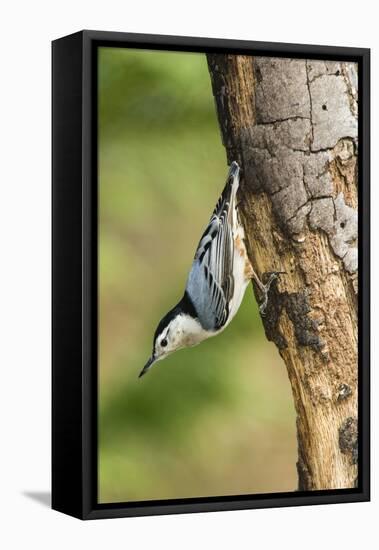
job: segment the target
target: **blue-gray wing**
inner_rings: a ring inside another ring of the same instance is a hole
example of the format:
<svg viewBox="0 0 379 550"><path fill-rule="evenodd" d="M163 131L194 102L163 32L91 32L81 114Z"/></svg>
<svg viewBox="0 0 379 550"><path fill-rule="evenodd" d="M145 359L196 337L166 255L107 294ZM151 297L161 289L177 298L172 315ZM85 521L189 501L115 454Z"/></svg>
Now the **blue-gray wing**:
<svg viewBox="0 0 379 550"><path fill-rule="evenodd" d="M239 167L233 162L226 185L213 213L209 223L200 240L188 279L186 289L194 305L200 322L205 330L219 330L226 322L229 316L229 305L234 293L233 263L234 253L233 228L233 218L237 191L239 180Z"/></svg>

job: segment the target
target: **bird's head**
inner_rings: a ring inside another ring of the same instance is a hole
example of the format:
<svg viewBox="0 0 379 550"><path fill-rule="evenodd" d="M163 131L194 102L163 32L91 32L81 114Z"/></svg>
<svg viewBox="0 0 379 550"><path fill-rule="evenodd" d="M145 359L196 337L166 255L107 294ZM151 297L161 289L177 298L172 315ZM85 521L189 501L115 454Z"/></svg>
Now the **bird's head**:
<svg viewBox="0 0 379 550"><path fill-rule="evenodd" d="M185 347L194 346L203 339L201 326L198 319L183 309L180 302L163 317L158 325L154 335L153 348L151 356L140 373L139 377L143 376L151 367L155 363L165 358L174 352Z"/></svg>

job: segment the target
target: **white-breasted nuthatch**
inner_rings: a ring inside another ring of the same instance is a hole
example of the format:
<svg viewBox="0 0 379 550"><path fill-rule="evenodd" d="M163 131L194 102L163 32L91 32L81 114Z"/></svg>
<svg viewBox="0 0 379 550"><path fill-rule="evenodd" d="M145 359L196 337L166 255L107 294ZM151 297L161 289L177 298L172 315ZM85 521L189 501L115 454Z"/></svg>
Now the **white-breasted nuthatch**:
<svg viewBox="0 0 379 550"><path fill-rule="evenodd" d="M237 195L240 177L240 168L236 162L232 162L224 189L217 203L209 223L200 240L187 281L184 295L180 302L163 317L155 331L152 354L139 376L143 376L153 364L182 348L197 345L202 341L223 331L238 311L248 283L254 278L264 298L259 310L263 313L266 307L268 291L278 272L273 272L265 286L256 274L248 258L244 241L245 233L238 214Z"/></svg>

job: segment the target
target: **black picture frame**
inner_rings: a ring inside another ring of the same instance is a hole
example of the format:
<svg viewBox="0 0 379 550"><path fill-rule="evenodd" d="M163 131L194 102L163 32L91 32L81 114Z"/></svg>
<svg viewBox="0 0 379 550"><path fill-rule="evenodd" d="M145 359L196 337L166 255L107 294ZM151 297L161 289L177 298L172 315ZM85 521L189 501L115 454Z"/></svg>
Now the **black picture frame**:
<svg viewBox="0 0 379 550"><path fill-rule="evenodd" d="M370 49L166 36L94 31L85 30L56 40L52 44L52 130L53 184L52 207L53 212L52 367L52 507L56 510L84 519L291 506L366 501L370 499L370 220ZM211 52L314 59L354 61L358 63L360 101L359 106L359 456L359 473L358 488L351 489L179 499L174 500L103 504L97 503L97 179L97 48L103 46L207 53Z"/></svg>

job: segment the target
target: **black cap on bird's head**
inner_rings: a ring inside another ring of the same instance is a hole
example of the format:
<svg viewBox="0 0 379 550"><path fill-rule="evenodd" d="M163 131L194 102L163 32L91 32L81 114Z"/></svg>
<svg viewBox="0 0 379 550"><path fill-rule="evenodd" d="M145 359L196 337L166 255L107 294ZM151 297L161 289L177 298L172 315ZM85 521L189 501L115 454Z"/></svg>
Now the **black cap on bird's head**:
<svg viewBox="0 0 379 550"><path fill-rule="evenodd" d="M188 318L193 319L197 318L197 314L193 305L186 291L182 300L161 319L154 334L153 349L151 356L138 376L140 377L144 376L154 363L165 358L172 353L186 346L185 339L186 335L186 327L188 327Z"/></svg>
<svg viewBox="0 0 379 550"><path fill-rule="evenodd" d="M171 350L169 346L170 336L170 324L181 312L180 304L178 304L162 318L158 325L154 335L153 348L151 356L138 376L142 378L154 363L166 357L170 353L176 350Z"/></svg>

